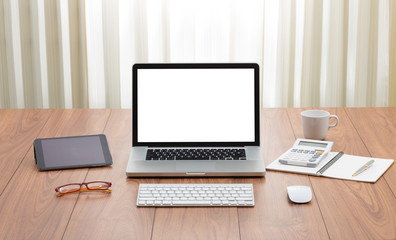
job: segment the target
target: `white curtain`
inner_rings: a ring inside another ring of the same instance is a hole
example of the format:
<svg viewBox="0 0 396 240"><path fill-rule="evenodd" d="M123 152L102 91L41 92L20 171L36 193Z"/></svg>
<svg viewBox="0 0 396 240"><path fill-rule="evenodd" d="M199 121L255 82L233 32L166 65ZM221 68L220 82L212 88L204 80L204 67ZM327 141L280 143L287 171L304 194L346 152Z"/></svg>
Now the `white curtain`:
<svg viewBox="0 0 396 240"><path fill-rule="evenodd" d="M0 0L0 108L131 108L131 66L137 62L257 62L260 66L262 107L282 107L389 106L390 64L390 49L396 49L390 40L390 30L394 23L390 22L390 0L215 0L23 0Z"/></svg>

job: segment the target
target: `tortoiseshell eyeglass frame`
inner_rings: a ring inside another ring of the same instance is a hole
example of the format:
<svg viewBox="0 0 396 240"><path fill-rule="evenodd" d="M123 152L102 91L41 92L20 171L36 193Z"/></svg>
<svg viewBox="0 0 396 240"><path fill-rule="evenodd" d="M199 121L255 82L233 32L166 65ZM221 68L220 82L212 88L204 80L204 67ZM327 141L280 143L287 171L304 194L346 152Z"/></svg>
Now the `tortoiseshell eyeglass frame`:
<svg viewBox="0 0 396 240"><path fill-rule="evenodd" d="M56 188L55 189L56 192L58 192L57 196L61 196L65 195L79 192L84 191L98 191L111 192L110 188L112 184L111 182L101 181L91 181L93 182L76 183L72 183L60 186ZM66 190L66 192L62 191L62 188L69 186L73 186L74 184L75 188L71 188ZM103 185L101 185L93 187L89 187L90 184L100 184L103 183ZM84 186L86 187L81 187Z"/></svg>

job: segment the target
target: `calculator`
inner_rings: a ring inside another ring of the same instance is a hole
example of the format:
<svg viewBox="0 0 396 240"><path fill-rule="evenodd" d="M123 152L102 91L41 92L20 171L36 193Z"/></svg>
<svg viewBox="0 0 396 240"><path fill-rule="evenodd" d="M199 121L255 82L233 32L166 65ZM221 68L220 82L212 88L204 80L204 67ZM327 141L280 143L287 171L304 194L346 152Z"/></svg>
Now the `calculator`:
<svg viewBox="0 0 396 240"><path fill-rule="evenodd" d="M321 160L323 160L330 151L333 145L333 142L327 141L323 141L307 139L297 139L294 144L292 148L291 148L283 154L281 156L278 161L283 164L296 165L300 166L315 167L319 164Z"/></svg>

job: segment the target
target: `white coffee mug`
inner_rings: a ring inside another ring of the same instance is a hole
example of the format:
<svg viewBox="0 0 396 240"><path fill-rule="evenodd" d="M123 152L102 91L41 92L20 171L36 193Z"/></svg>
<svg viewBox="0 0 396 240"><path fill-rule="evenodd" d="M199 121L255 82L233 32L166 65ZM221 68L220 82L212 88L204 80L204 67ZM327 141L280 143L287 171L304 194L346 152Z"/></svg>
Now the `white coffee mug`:
<svg viewBox="0 0 396 240"><path fill-rule="evenodd" d="M334 127L338 125L338 117L335 115L330 115L330 113L326 111L320 110L308 110L301 113L302 121L303 134L306 139L312 139L321 140L325 139L325 138L330 127ZM335 124L331 125L330 123L329 125L329 119L331 118L335 118L336 120Z"/></svg>

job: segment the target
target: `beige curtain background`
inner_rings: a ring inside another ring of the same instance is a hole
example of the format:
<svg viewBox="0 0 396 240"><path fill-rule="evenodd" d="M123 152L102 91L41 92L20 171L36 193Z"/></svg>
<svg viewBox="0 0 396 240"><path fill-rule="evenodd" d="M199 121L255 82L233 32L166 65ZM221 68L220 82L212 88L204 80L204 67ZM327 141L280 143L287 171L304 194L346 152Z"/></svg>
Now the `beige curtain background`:
<svg viewBox="0 0 396 240"><path fill-rule="evenodd" d="M390 45L390 77L389 98L389 106L394 107L396 107L396 1L392 0L391 2L390 0L390 41L389 39Z"/></svg>
<svg viewBox="0 0 396 240"><path fill-rule="evenodd" d="M0 108L131 108L131 66L137 62L257 62L260 66L262 107L396 106L396 0L252 0L240 1L218 0L20 0L0 0Z"/></svg>

